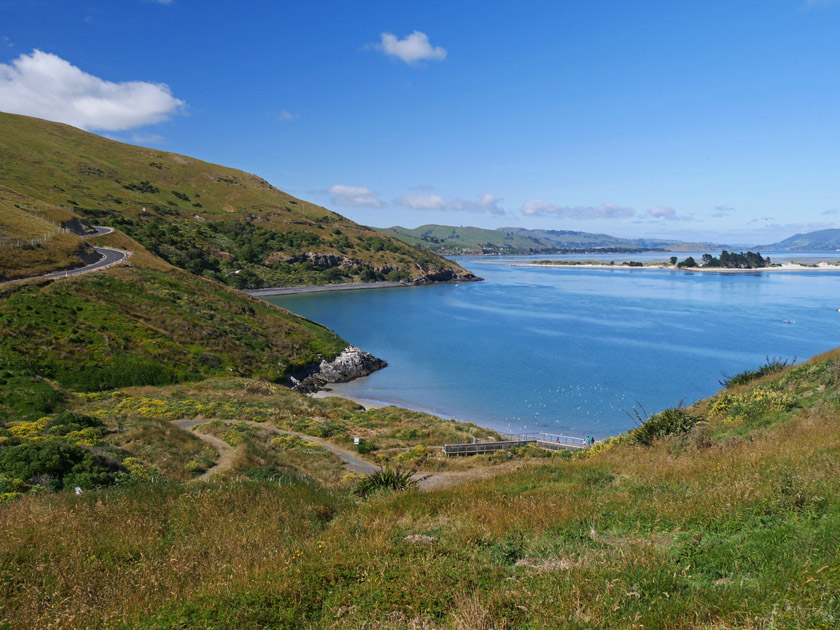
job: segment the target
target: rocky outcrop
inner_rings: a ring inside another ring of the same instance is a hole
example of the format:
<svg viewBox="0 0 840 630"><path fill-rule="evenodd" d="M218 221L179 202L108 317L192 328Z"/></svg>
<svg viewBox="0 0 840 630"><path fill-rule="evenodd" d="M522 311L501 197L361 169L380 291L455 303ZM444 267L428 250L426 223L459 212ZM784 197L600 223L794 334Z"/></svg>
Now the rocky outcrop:
<svg viewBox="0 0 840 630"><path fill-rule="evenodd" d="M322 389L329 383L346 382L369 374L386 366L385 362L362 350L353 346L349 346L330 362L324 360L318 365L317 370L300 379L294 377L290 377L294 390L305 393L311 393Z"/></svg>
<svg viewBox="0 0 840 630"><path fill-rule="evenodd" d="M62 223L62 227L63 227L78 235L83 236L94 233L96 230L88 223L82 219L78 218L73 218Z"/></svg>
<svg viewBox="0 0 840 630"><path fill-rule="evenodd" d="M413 282L419 285L446 282L468 282L479 281L483 280L466 270L456 269L443 269L433 272L427 273Z"/></svg>

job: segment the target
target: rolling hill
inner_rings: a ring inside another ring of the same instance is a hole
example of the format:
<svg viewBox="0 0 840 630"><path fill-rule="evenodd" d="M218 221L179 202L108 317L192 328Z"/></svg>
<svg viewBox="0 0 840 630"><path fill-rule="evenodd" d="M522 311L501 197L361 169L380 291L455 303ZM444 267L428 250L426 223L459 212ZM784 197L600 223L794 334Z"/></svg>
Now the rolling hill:
<svg viewBox="0 0 840 630"><path fill-rule="evenodd" d="M769 250L794 251L836 251L840 250L840 229L826 229L805 233L800 233L778 242L763 248Z"/></svg>
<svg viewBox="0 0 840 630"><path fill-rule="evenodd" d="M428 282L474 279L468 271L432 252L414 248L328 210L286 194L256 175L176 154L119 143L61 124L0 112L0 208L37 211L46 219L62 224L74 218L118 228L173 265L238 288L380 281Z"/></svg>
<svg viewBox="0 0 840 630"><path fill-rule="evenodd" d="M413 229L396 226L377 230L414 246L428 249L444 255L529 254L618 252L627 253L646 251L693 251L706 248L710 244L657 239L626 239L608 235L566 230L539 230L510 227L502 227L494 230L474 227L431 225L424 225Z"/></svg>

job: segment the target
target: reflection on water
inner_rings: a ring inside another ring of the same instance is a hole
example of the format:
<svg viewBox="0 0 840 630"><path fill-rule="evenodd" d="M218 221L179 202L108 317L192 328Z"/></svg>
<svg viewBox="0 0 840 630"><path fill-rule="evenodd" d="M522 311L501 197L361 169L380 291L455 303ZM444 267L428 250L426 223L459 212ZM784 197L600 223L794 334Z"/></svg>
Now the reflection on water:
<svg viewBox="0 0 840 630"><path fill-rule="evenodd" d="M651 271L521 267L497 258L460 261L487 282L400 289L341 292L276 297L269 300L332 328L344 338L386 360L390 367L341 387L342 391L362 398L391 401L506 431L539 431L604 437L634 426L627 413L636 405L651 413L684 400L688 403L716 392L722 372L733 373L760 365L766 356L803 359L840 345L840 273L818 272L746 274L712 274Z"/></svg>

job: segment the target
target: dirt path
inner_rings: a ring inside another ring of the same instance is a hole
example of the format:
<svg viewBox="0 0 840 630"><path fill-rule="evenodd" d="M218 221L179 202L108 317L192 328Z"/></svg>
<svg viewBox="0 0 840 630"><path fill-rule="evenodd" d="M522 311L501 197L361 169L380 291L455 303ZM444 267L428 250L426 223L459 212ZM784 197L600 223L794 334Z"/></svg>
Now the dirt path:
<svg viewBox="0 0 840 630"><path fill-rule="evenodd" d="M237 424L241 422L264 429L272 433L295 435L304 439L318 444L328 451L338 456L353 473L369 474L376 471L378 467L358 457L350 451L326 442L318 438L296 432L279 429L270 424L251 421L227 420L220 420L228 424ZM232 463L234 449L224 441L209 435L193 431L195 435L215 448L220 454L221 459L213 468L205 473L201 478L228 470ZM205 423L206 419L199 420L179 420L172 423L183 429L188 430L197 425ZM230 450L230 460L225 467L220 469L220 465L225 457L224 447ZM224 445L221 448L217 443Z"/></svg>
<svg viewBox="0 0 840 630"><path fill-rule="evenodd" d="M214 475L225 472L231 468L236 453L236 449L224 441L214 436L196 431L190 431L197 437L215 449L219 453L219 458L214 466L209 469L196 479L206 481L210 479ZM173 424L183 429L188 430L192 427L205 421L182 420L180 421L174 421Z"/></svg>
<svg viewBox="0 0 840 630"><path fill-rule="evenodd" d="M518 465L512 463L486 468L477 468L461 471L434 473L418 473L414 475L419 481L417 488L425 491L443 489L474 480L485 479L513 470ZM251 421L221 420L227 424L237 424L241 422L264 429L272 433L293 435L318 444L328 451L338 456L350 471L366 475L375 472L379 467L362 459L350 451L324 441L319 438L296 432L280 429L270 424ZM233 463L236 449L220 439L213 436L195 431L191 432L218 451L220 458L214 466L197 479L208 480L214 475L229 470ZM198 420L181 420L172 422L178 427L190 431L194 426L205 423L206 419Z"/></svg>

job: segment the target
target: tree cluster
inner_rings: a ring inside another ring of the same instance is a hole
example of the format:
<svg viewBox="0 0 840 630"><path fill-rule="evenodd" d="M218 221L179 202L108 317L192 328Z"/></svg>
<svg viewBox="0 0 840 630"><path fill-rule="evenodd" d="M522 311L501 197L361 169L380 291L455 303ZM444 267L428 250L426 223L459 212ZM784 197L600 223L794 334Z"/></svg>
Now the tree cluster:
<svg viewBox="0 0 840 630"><path fill-rule="evenodd" d="M745 253L733 253L723 250L719 258L705 253L701 258L702 264L698 264L696 260L690 256L676 264L678 268L694 268L698 267L713 268L750 269L768 267L771 262L769 257L763 257L760 253L749 251ZM671 262L674 263L676 259L672 257Z"/></svg>

